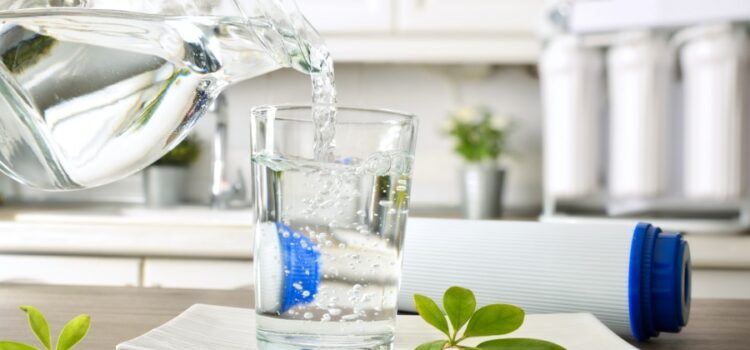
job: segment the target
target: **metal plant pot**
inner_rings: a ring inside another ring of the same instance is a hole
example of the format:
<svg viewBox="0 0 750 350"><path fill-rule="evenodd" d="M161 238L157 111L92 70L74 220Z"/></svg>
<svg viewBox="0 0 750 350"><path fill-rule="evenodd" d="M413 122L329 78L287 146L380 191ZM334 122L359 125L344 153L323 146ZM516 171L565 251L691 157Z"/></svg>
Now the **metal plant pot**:
<svg viewBox="0 0 750 350"><path fill-rule="evenodd" d="M166 207L178 205L182 197L187 167L171 166L158 165L149 167L144 170L144 194L147 207Z"/></svg>
<svg viewBox="0 0 750 350"><path fill-rule="evenodd" d="M490 164L467 164L462 171L462 208L464 217L468 219L488 219L499 218L502 214L502 202L504 182L506 170Z"/></svg>

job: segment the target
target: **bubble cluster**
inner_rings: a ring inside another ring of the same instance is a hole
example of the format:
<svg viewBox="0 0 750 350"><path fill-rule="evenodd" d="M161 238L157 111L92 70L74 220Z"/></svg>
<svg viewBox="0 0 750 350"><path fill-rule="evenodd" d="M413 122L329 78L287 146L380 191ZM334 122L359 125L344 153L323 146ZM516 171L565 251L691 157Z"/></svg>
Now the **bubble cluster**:
<svg viewBox="0 0 750 350"><path fill-rule="evenodd" d="M320 282L314 296L299 280L291 285L305 298L312 297L312 302L295 306L278 317L307 322L353 323L389 320L395 315L399 256L398 251L405 224L408 205L409 175L412 160L411 156L390 152L378 152L362 159L352 157L340 162L319 163L314 161L273 159L263 165L274 171L265 180L267 188L263 202L270 203L268 212L261 215L268 222L280 221L292 229L281 234L310 238L295 240L301 249L316 249L320 254ZM308 277L311 273L307 269L302 272ZM277 260L270 263L281 263Z"/></svg>

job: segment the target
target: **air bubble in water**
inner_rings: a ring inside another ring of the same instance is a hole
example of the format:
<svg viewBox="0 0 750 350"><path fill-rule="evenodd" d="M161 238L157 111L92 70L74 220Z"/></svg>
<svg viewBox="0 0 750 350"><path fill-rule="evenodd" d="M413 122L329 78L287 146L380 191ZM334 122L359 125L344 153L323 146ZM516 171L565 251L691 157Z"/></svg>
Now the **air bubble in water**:
<svg viewBox="0 0 750 350"><path fill-rule="evenodd" d="M376 175L381 175L385 174L389 171L390 167L390 160L385 156L381 153L372 154L365 162L364 167L365 171L371 174Z"/></svg>
<svg viewBox="0 0 750 350"><path fill-rule="evenodd" d="M390 168L391 168L391 171L397 174L408 174L411 169L411 160L409 155L403 154L397 154L392 156Z"/></svg>
<svg viewBox="0 0 750 350"><path fill-rule="evenodd" d="M379 205L385 207L391 207L393 204L393 202L389 200L381 200L380 202L379 200Z"/></svg>

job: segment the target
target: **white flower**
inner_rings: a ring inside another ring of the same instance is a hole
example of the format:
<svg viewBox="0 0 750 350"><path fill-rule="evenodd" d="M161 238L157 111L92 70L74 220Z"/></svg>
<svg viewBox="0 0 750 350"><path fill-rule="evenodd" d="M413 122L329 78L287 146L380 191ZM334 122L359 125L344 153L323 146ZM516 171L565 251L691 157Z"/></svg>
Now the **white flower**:
<svg viewBox="0 0 750 350"><path fill-rule="evenodd" d="M457 122L467 124L475 122L476 117L477 113L473 108L468 107L464 107L459 109L454 112L454 118Z"/></svg>
<svg viewBox="0 0 750 350"><path fill-rule="evenodd" d="M498 130L505 130L509 128L512 122L510 118L498 116L495 116L491 118L491 123L492 127Z"/></svg>

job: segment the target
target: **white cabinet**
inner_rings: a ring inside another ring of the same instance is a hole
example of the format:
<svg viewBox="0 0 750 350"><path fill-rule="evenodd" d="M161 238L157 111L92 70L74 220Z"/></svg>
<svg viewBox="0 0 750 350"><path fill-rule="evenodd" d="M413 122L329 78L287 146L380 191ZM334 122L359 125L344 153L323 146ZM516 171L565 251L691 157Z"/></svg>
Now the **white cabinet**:
<svg viewBox="0 0 750 350"><path fill-rule="evenodd" d="M75 257L71 256L12 255L0 255L0 283L62 284L67 285L132 286L139 286L140 259L136 258Z"/></svg>
<svg viewBox="0 0 750 350"><path fill-rule="evenodd" d="M301 10L314 26L321 32L336 62L375 63L434 63L527 64L536 62L539 52L536 29L542 15L544 0L297 0Z"/></svg>
<svg viewBox="0 0 750 350"><path fill-rule="evenodd" d="M543 0L401 0L397 2L398 6L397 31L408 33L424 32L429 33L438 33L461 34L473 33L478 35L515 33L534 34L542 16Z"/></svg>
<svg viewBox="0 0 750 350"><path fill-rule="evenodd" d="M542 15L544 0L368 0L297 0L300 10L322 34L383 34L392 32L396 34L415 33L440 33L463 34L471 33L480 35L518 33L534 34Z"/></svg>
<svg viewBox="0 0 750 350"><path fill-rule="evenodd" d="M750 298L750 270L730 270L694 269L692 273L692 294L693 298L718 298L741 299L746 299Z"/></svg>
<svg viewBox="0 0 750 350"><path fill-rule="evenodd" d="M254 270L252 261L229 260L174 259L147 258L144 263L143 278L143 287L185 288L208 289L233 289L248 288L254 285Z"/></svg>
<svg viewBox="0 0 750 350"><path fill-rule="evenodd" d="M348 33L377 34L388 33L391 29L392 15L392 5L391 0L296 0L301 11L317 30L324 34L335 33Z"/></svg>

